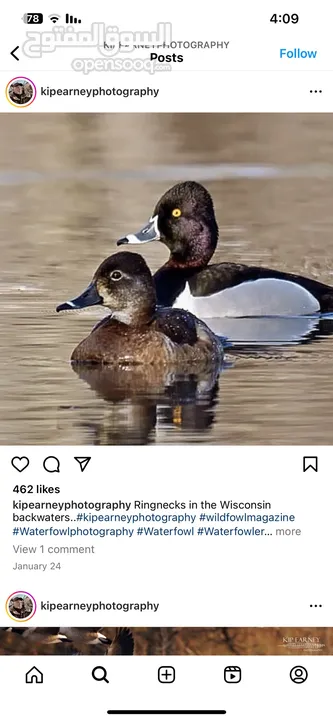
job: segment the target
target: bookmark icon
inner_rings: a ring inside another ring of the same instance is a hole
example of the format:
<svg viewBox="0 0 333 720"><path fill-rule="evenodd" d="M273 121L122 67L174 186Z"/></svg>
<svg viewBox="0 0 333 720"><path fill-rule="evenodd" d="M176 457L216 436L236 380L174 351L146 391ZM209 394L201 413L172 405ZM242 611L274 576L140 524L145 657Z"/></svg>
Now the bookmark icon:
<svg viewBox="0 0 333 720"><path fill-rule="evenodd" d="M303 472L305 472L309 469L314 470L312 471L318 472L318 456L303 456Z"/></svg>

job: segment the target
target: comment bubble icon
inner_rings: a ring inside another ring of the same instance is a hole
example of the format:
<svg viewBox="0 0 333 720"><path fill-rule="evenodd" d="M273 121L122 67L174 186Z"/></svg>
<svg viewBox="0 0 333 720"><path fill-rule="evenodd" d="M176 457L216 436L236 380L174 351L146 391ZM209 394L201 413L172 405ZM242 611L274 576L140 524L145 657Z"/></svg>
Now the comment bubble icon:
<svg viewBox="0 0 333 720"><path fill-rule="evenodd" d="M46 471L50 473L56 473L60 472L60 462L58 458L54 456L49 456L45 458L43 462L43 466Z"/></svg>

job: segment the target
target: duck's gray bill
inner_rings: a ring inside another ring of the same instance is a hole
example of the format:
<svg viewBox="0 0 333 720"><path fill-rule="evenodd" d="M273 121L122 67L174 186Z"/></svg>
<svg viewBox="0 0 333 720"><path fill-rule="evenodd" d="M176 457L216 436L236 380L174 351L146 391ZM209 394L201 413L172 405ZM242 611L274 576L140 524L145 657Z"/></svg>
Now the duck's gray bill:
<svg viewBox="0 0 333 720"><path fill-rule="evenodd" d="M147 243L156 240L160 238L160 234L158 230L157 221L157 216L153 217L147 225L138 232L134 234L130 234L125 237L118 240L116 245Z"/></svg>
<svg viewBox="0 0 333 720"><path fill-rule="evenodd" d="M64 310L75 310L103 303L103 300L97 291L95 284L91 283L85 291L81 295L74 299L61 304L57 306L56 311L60 312Z"/></svg>

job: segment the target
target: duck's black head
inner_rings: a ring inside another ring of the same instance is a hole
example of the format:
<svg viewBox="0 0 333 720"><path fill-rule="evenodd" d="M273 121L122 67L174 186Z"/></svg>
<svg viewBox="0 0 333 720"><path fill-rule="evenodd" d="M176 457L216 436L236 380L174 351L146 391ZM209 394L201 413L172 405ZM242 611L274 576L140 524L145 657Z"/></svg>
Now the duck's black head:
<svg viewBox="0 0 333 720"><path fill-rule="evenodd" d="M164 194L156 205L149 223L138 233L128 235L118 241L117 245L148 242L155 240L161 240L170 250L172 264L180 266L197 267L205 266L211 258L216 248L218 237L218 230L213 203L210 193L200 184L192 181L176 184Z"/></svg>
<svg viewBox="0 0 333 720"><path fill-rule="evenodd" d="M156 305L156 298L154 285L151 273L144 259L138 253L124 252L119 252L106 259L98 268L90 285L80 296L57 307L57 312L64 310L81 309L89 306L101 304L110 309L112 318L128 325L141 325L150 322L154 314Z"/></svg>

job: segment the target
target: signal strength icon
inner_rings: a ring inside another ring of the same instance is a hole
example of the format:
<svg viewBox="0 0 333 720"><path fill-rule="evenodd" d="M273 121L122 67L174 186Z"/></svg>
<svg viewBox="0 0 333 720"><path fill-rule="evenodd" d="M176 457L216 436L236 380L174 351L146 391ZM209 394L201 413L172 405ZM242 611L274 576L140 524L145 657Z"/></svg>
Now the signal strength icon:
<svg viewBox="0 0 333 720"><path fill-rule="evenodd" d="M67 12L66 14L66 25L71 24L81 23L81 19L79 19L70 15Z"/></svg>
<svg viewBox="0 0 333 720"><path fill-rule="evenodd" d="M56 14L51 14L53 15L49 15L49 19L54 23L56 23L60 18L60 16Z"/></svg>

